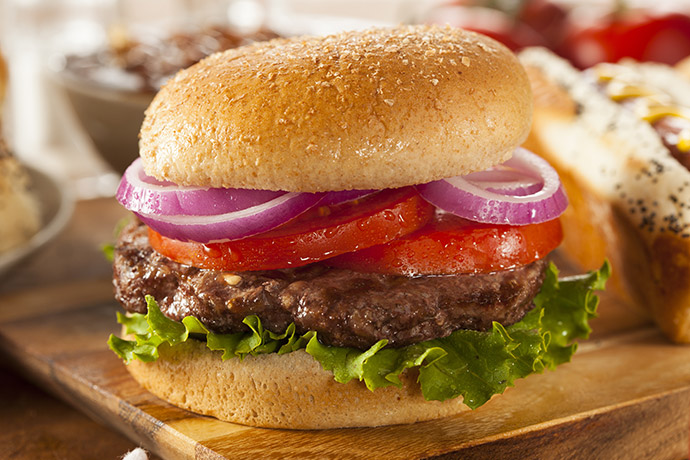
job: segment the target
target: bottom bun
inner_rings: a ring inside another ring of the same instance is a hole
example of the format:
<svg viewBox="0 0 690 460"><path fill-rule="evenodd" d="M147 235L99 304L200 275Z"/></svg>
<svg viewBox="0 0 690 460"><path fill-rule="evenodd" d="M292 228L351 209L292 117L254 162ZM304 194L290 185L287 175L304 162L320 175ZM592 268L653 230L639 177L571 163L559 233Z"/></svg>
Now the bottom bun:
<svg viewBox="0 0 690 460"><path fill-rule="evenodd" d="M128 370L137 381L152 393L176 406L231 422L258 427L298 429L325 429L347 427L367 427L411 423L449 416L468 410L460 398L442 402L424 400L416 380L416 373L406 373L401 376L403 388L389 387L370 391L362 382L354 381L344 384L336 382L331 374L303 350L283 355L272 354L249 356L241 361L235 358L222 361L220 352L211 351L201 341L189 340L173 347L164 344L159 347L160 358L151 364L133 360L128 366Z"/></svg>

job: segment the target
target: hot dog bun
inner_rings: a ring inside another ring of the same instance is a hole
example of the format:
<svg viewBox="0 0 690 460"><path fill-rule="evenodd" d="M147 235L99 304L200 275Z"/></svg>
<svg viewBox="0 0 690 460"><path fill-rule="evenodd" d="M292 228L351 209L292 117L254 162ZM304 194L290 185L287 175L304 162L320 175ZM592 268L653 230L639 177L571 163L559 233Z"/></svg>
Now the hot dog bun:
<svg viewBox="0 0 690 460"><path fill-rule="evenodd" d="M675 69L681 74L687 78L690 79L690 56L687 57L676 64Z"/></svg>
<svg viewBox="0 0 690 460"><path fill-rule="evenodd" d="M585 267L595 267L606 257L611 261L614 273L610 286L630 301L646 309L670 339L680 343L690 343L690 211L690 172L671 155L652 126L610 99L567 62L546 50L534 48L521 52L520 59L528 71L534 92L534 120L527 146L547 158L559 171L572 204L563 217L565 233L564 250ZM677 98L688 97L681 78L670 69L657 65L630 64L635 66L632 70L660 86L671 88Z"/></svg>

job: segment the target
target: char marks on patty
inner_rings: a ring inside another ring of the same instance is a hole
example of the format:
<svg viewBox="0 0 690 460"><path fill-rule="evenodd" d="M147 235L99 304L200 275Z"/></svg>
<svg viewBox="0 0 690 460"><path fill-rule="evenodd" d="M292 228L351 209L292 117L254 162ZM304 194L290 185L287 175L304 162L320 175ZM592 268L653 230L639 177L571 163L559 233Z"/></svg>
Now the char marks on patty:
<svg viewBox="0 0 690 460"><path fill-rule="evenodd" d="M195 268L177 263L155 252L149 244L146 227L137 221L124 229L115 248L114 271L114 285L117 299L127 311L146 313L145 295L153 295L165 315L178 321L189 315L195 316L213 332L228 333L248 330L242 321L247 315L257 315L266 329L280 333L293 321L301 334L314 329L321 343L365 349L384 338L397 347L446 336L458 329L488 330L495 320L507 326L520 320L532 307L532 300L539 291L544 278L546 262L542 260L520 268L489 274L409 277L360 272L331 268L323 263L297 268L257 272L227 272Z"/></svg>

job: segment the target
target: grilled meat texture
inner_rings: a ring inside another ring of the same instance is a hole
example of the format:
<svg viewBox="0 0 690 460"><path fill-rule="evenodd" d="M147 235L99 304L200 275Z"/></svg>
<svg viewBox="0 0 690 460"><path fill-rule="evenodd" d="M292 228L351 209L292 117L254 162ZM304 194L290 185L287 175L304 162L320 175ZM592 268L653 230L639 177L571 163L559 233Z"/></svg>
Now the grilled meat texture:
<svg viewBox="0 0 690 460"><path fill-rule="evenodd" d="M257 315L266 329L280 333L293 321L299 334L314 330L322 344L365 349L382 339L388 340L390 346L399 347L446 336L459 329L486 330L491 328L493 320L508 326L518 321L533 307L532 300L539 291L545 275L546 262L542 260L520 268L488 274L411 277L359 272L328 267L324 262L303 267L259 272L230 272L202 269L180 264L154 251L149 244L146 226L136 221L124 229L115 248L114 283L117 300L130 312L146 313L145 295L153 296L166 316L177 321L189 315L197 317L209 330L219 333L229 333L249 330L241 321L248 315Z"/></svg>

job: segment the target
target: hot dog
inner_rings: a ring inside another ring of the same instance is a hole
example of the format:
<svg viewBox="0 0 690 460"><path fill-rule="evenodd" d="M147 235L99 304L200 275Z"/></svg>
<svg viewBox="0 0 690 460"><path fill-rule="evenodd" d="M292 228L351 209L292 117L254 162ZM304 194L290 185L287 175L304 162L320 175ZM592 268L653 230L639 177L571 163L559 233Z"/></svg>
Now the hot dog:
<svg viewBox="0 0 690 460"><path fill-rule="evenodd" d="M633 304L645 309L673 342L690 343L690 170L690 83L669 66L628 61L617 64L603 64L581 72L562 59L545 50L534 48L522 52L519 58L528 71L533 89L535 104L534 123L527 144L551 162L559 172L571 199L571 207L564 216L564 250L585 267L609 257L615 272L610 286Z"/></svg>

